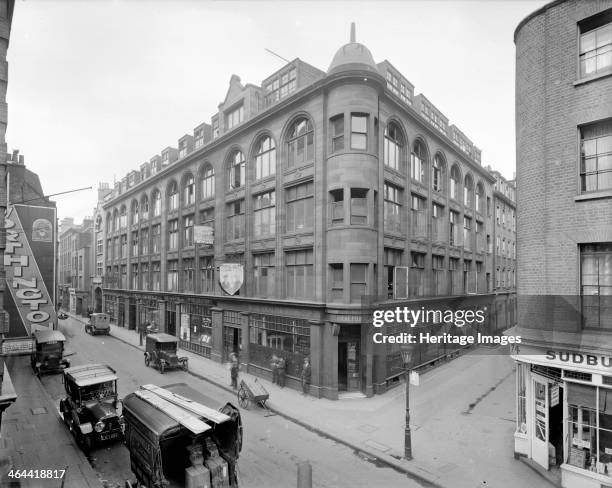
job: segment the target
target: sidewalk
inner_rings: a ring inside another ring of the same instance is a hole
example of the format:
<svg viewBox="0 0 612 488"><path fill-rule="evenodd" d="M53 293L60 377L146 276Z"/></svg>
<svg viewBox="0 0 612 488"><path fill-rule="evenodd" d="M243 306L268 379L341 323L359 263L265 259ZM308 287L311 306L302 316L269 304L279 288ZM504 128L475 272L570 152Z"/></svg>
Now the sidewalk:
<svg viewBox="0 0 612 488"><path fill-rule="evenodd" d="M287 388L282 389L266 380L258 378L270 393L269 408L280 415L356 450L363 456L405 472L411 477L430 485L457 488L471 488L491 486L497 488L513 488L517 486L546 487L552 486L523 463L513 459L513 449L515 385L514 366L508 355L495 351L478 349L466 354L421 375L420 386L410 388L410 405L413 457L412 461L404 461L405 388L400 386L384 394L368 398L344 399L335 401L302 396L300 392ZM181 349L181 355L189 357L189 373L231 392L229 374L226 366ZM139 336L135 331L112 325L111 335L137 348L144 349L139 343ZM239 373L254 380L254 375Z"/></svg>
<svg viewBox="0 0 612 488"><path fill-rule="evenodd" d="M84 455L76 445L75 441L61 420L56 406L46 392L40 382L32 372L28 356L12 356L5 359L18 396L16 402L7 409L4 414L0 439L0 486L6 487L67 488L100 488L102 484ZM57 478L53 479L9 478L8 474L11 469L18 470L66 470L64 480Z"/></svg>

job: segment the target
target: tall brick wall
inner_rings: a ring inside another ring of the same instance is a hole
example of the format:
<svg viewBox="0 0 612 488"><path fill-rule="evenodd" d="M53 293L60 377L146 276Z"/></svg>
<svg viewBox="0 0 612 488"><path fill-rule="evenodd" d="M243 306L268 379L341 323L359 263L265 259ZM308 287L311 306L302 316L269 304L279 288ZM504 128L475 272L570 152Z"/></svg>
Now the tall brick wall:
<svg viewBox="0 0 612 488"><path fill-rule="evenodd" d="M518 230L517 245L518 268L517 289L519 296L559 295L574 296L579 293L579 243L612 241L612 197L583 200L576 200L580 195L579 179L580 145L579 125L612 117L612 76L603 77L581 84L578 70L579 40L578 22L596 13L612 7L612 0L586 1L569 0L550 4L520 25L515 35L516 51L516 119ZM527 327L534 324L533 307L529 307L525 298L519 298L519 325ZM574 325L559 322L559 329Z"/></svg>

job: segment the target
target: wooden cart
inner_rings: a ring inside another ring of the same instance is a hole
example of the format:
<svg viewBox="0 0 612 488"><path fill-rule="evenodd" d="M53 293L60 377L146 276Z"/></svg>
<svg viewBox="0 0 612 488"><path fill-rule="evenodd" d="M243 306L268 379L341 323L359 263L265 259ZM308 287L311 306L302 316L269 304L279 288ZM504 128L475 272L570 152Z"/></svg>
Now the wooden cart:
<svg viewBox="0 0 612 488"><path fill-rule="evenodd" d="M262 384L261 384L256 377L253 381L242 379L237 393L239 405L245 409L249 409L251 404L258 404L268 412L268 415L272 415L265 402L269 399L269 394Z"/></svg>

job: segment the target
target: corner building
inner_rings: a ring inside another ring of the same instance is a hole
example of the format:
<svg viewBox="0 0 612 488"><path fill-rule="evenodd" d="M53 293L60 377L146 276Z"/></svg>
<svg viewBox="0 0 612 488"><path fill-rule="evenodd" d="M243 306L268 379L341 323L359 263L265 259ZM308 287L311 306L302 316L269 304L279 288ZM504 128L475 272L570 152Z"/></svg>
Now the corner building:
<svg viewBox="0 0 612 488"><path fill-rule="evenodd" d="M612 485L612 301L612 1L553 1L524 19L515 30L516 58L516 82L518 245L518 316L516 333L522 335L524 342L512 352L517 365L517 421L515 437L515 455L529 457L566 487L600 487Z"/></svg>
<svg viewBox="0 0 612 488"><path fill-rule="evenodd" d="M370 395L384 391L403 374L399 345L373 345L368 296L400 306L416 299L443 304L450 298L494 300L492 257L485 244L492 239L492 186L496 178L480 165L480 150L423 95L414 96L412 85L387 61L376 64L367 48L353 40L339 49L326 73L296 59L258 85L243 84L235 74L217 114L180 139L176 150L170 146L118 182L112 195L104 201L104 308L119 325L134 328L145 321L157 323L164 331L179 336L182 347L222 362L235 350L245 370L269 378L271 354L283 355L287 363L287 384L298 389L304 356L312 359L312 394L333 399L345 390ZM230 296L220 288L219 265L232 262L244 266L244 281L238 292ZM407 285L394 291L394 268L410 267ZM415 361L427 362L443 356L447 351L433 348L422 351ZM213 244L195 243L194 235L204 227L215 234Z"/></svg>

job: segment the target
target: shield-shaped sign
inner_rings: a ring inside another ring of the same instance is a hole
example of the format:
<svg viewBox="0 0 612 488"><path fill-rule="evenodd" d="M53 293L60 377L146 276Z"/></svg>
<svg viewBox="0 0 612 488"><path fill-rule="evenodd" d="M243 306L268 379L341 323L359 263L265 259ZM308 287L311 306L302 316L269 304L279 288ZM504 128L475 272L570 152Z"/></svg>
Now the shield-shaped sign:
<svg viewBox="0 0 612 488"><path fill-rule="evenodd" d="M230 295L234 295L242 286L244 278L244 269L242 264L231 263L220 264L219 271L219 278L220 284L224 291Z"/></svg>

